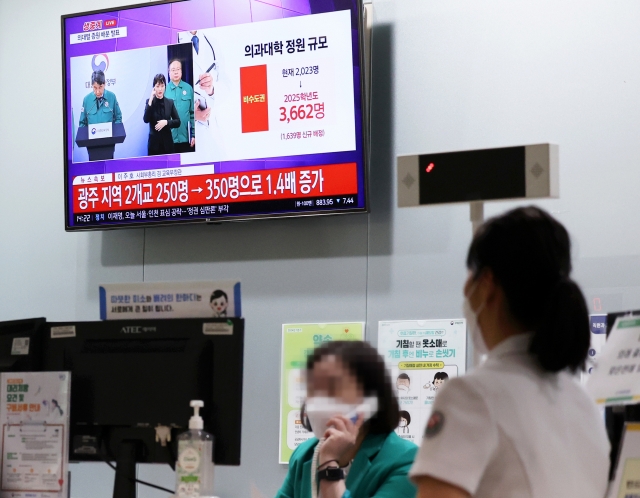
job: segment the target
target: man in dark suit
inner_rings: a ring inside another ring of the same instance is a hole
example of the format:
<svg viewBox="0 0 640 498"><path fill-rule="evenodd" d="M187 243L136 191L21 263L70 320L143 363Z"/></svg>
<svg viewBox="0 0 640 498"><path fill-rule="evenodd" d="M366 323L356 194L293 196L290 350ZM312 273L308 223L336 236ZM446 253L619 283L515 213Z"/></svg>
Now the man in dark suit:
<svg viewBox="0 0 640 498"><path fill-rule="evenodd" d="M171 128L179 128L181 121L173 100L164 96L166 88L166 80L164 74L157 74L154 78L152 91L149 99L145 104L145 108L143 120L150 125L150 129L148 143L148 155L170 154L175 152L173 138L171 132Z"/></svg>

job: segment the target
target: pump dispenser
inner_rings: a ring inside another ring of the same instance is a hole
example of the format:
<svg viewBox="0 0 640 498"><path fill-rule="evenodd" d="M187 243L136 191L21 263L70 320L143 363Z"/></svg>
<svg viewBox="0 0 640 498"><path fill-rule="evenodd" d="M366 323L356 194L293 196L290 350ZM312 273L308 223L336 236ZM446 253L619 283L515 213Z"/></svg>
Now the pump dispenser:
<svg viewBox="0 0 640 498"><path fill-rule="evenodd" d="M190 406L194 409L194 415L190 418L189 425L189 429L202 430L204 426L202 418L199 413L200 408L204 407L204 402L199 400L194 400L190 402Z"/></svg>
<svg viewBox="0 0 640 498"><path fill-rule="evenodd" d="M205 406L202 400L192 400L189 405L195 410L189 421L189 430L178 436L178 460L176 464L176 480L177 498L192 498L213 497L213 473L214 469L213 458L213 436L203 430L204 424L199 410Z"/></svg>

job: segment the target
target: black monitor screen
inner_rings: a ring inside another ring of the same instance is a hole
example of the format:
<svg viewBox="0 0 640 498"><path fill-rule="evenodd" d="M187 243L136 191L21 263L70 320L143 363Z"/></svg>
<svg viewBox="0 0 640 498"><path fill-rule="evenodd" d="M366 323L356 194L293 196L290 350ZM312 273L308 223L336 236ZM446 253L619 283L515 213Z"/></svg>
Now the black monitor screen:
<svg viewBox="0 0 640 498"><path fill-rule="evenodd" d="M242 395L243 325L242 319L178 319L170 320L107 321L48 324L49 333L45 345L45 368L49 370L67 370L72 372L71 419L71 461L114 459L120 438L137 438L143 441L144 450L136 457L139 462L173 463L172 447L164 448L155 443L155 427L159 425L172 428L174 435L186 429L192 413L189 403L195 399L204 401L203 417L206 430L215 436L215 463L239 466ZM207 334L212 329L215 335Z"/></svg>

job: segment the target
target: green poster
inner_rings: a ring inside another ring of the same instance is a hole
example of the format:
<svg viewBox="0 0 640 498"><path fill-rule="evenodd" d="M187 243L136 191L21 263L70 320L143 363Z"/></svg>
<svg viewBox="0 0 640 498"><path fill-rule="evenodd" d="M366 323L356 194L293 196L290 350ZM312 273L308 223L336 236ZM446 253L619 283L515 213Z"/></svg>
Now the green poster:
<svg viewBox="0 0 640 498"><path fill-rule="evenodd" d="M284 324L282 330L281 378L280 436L279 463L288 463L295 448L313 436L301 425L300 408L306 397L305 373L307 356L317 347L326 342L337 340L364 340L364 322L355 322L351 323L295 324Z"/></svg>

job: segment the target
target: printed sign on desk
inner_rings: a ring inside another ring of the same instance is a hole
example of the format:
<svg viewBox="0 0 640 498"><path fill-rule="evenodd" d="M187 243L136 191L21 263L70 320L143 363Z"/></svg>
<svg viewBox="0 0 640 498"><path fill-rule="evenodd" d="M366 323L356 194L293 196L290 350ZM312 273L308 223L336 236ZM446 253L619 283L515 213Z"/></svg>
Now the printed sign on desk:
<svg viewBox="0 0 640 498"><path fill-rule="evenodd" d="M587 390L595 401L599 404L608 406L614 405L638 403L640 399L640 317L620 317L615 322L596 365L589 378L586 385Z"/></svg>
<svg viewBox="0 0 640 498"><path fill-rule="evenodd" d="M384 358L391 375L400 406L400 424L396 431L400 437L419 445L438 390L447 380L464 374L466 365L466 320L462 319L381 321L378 330L378 352Z"/></svg>
<svg viewBox="0 0 640 498"><path fill-rule="evenodd" d="M2 373L0 377L1 387L0 419L2 427L2 456L0 498L68 498L68 455L70 376L69 372L37 372L35 373Z"/></svg>
<svg viewBox="0 0 640 498"><path fill-rule="evenodd" d="M280 424L279 463L288 463L293 451L302 443L313 437L312 433L303 428L300 411L306 397L306 381L305 377L307 356L316 348L327 342L338 340L364 340L364 322L359 322L347 323L289 324L284 324L282 328L281 399Z"/></svg>
<svg viewBox="0 0 640 498"><path fill-rule="evenodd" d="M640 423L627 423L625 426L614 478L608 494L609 498L634 498L640 495Z"/></svg>
<svg viewBox="0 0 640 498"><path fill-rule="evenodd" d="M226 281L111 284L100 285L100 320L183 318L241 317L241 287L238 281L228 280Z"/></svg>

